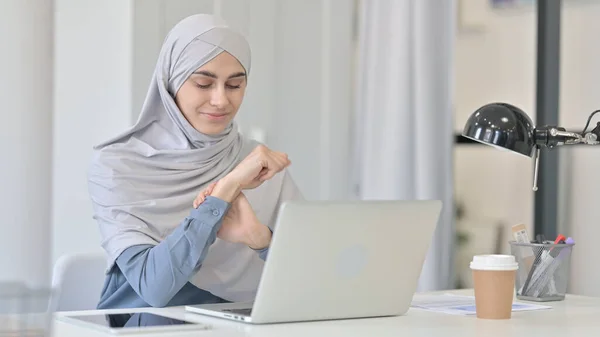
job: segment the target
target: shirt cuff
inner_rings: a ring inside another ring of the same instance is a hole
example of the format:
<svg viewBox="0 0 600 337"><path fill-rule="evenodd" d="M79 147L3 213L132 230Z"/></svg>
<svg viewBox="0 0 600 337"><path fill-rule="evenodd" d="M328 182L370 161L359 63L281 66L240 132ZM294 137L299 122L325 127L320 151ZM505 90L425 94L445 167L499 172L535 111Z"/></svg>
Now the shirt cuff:
<svg viewBox="0 0 600 337"><path fill-rule="evenodd" d="M267 247L260 249L258 249L250 248L259 254L259 256L262 260L266 260L266 256L267 257L270 245L267 246ZM273 230L269 227L267 226L271 233L272 236L273 234Z"/></svg>
<svg viewBox="0 0 600 337"><path fill-rule="evenodd" d="M216 217L221 218L228 210L231 205L230 203L219 198L211 196L207 196L204 202L191 212L192 217L196 219L202 219L203 215L207 215L207 212L211 214Z"/></svg>

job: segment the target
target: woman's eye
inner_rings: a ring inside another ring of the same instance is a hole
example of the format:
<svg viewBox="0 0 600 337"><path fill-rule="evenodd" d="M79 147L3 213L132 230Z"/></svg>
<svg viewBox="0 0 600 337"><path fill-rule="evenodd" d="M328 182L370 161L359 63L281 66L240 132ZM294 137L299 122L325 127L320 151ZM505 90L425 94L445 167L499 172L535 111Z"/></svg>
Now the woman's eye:
<svg viewBox="0 0 600 337"><path fill-rule="evenodd" d="M205 89L210 89L213 85L215 83L199 83L197 82L195 83L198 88ZM225 86L225 88L230 89L239 89L241 86L241 84L226 83Z"/></svg>
<svg viewBox="0 0 600 337"><path fill-rule="evenodd" d="M212 84L204 84L196 83L197 87L201 88L202 89L206 89L210 88Z"/></svg>
<svg viewBox="0 0 600 337"><path fill-rule="evenodd" d="M242 81L238 79L237 79L235 80L234 80L226 82L226 88L231 89L238 89L241 87Z"/></svg>

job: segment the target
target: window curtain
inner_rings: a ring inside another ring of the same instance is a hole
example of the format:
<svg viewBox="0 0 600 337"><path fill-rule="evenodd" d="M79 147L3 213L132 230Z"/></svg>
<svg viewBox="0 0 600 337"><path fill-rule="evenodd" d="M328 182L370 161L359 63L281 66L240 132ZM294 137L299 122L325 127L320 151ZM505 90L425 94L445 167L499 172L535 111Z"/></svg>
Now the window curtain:
<svg viewBox="0 0 600 337"><path fill-rule="evenodd" d="M453 165L454 125L452 107L452 75L455 32L455 0L363 0L358 5L357 68L355 106L355 178L357 197L361 199L438 199L443 201L443 210L420 277L418 291L424 291L454 288L452 260L455 239L453 189ZM398 244L410 244L399 237Z"/></svg>

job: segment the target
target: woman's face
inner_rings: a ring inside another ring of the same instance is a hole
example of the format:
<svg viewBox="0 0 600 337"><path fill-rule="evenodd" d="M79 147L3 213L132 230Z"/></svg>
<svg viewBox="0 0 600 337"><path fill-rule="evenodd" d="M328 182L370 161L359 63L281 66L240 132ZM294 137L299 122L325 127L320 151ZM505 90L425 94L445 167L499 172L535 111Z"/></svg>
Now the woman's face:
<svg viewBox="0 0 600 337"><path fill-rule="evenodd" d="M224 130L234 118L242 102L247 82L247 77L244 69L237 59L227 52L223 52L195 71L184 83L176 94L175 101L187 121L199 132L210 135L218 134Z"/></svg>

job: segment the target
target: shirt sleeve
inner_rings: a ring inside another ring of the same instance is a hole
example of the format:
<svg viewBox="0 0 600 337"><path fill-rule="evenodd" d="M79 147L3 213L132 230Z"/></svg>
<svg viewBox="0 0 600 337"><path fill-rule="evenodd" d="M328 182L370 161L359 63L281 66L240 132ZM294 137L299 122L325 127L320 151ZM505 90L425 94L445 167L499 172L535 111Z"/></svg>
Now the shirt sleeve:
<svg viewBox="0 0 600 337"><path fill-rule="evenodd" d="M207 254L208 249L216 239L216 235L222 223L223 218L230 206L227 202L209 195L197 209L193 209L188 217L184 219L176 229L161 242L157 245L140 245L129 247L117 258L116 263L127 280L134 290L145 302L154 307L163 307L172 299L198 270Z"/></svg>

